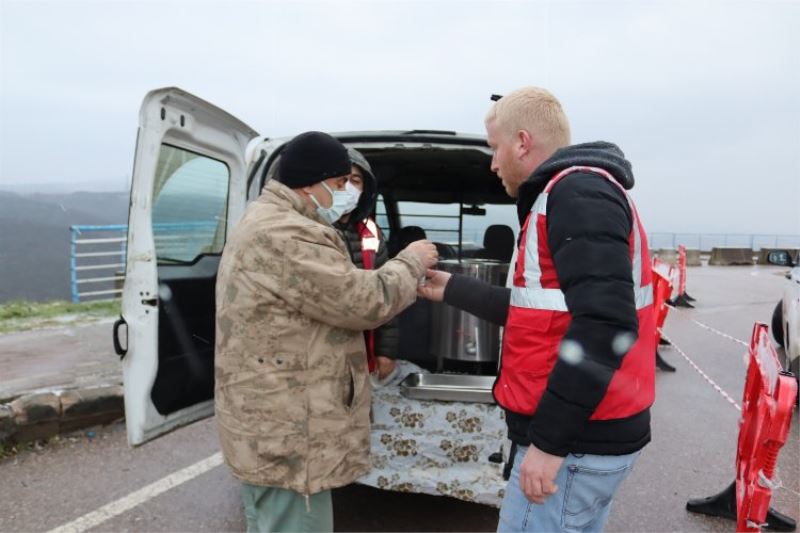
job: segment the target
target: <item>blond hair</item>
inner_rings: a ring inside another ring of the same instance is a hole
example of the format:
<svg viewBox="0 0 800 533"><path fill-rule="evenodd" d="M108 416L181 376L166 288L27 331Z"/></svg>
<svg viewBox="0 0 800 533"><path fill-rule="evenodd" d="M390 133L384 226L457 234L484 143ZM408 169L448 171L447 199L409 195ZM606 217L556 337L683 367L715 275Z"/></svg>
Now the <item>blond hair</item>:
<svg viewBox="0 0 800 533"><path fill-rule="evenodd" d="M485 118L485 124L494 121L498 130L513 136L518 130L525 130L538 140L547 149L552 151L570 144L570 130L569 123L558 99L545 89L530 86L518 89L502 97L489 110Z"/></svg>

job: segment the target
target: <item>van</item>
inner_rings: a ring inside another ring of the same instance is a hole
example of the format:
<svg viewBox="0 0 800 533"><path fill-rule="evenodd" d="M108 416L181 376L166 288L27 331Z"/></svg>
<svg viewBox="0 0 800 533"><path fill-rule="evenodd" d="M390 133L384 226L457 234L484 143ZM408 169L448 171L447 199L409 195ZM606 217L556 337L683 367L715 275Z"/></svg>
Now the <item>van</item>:
<svg viewBox="0 0 800 533"><path fill-rule="evenodd" d="M265 137L234 116L178 88L163 88L147 93L141 107L133 173L127 241L127 257L121 316L114 326L114 346L122 358L126 420L129 444L139 445L177 427L213 414L216 274L226 239L244 212L246 204L257 197L265 182L273 175L287 137ZM378 201L374 215L393 254L403 247L404 228L422 228L439 249L441 257L455 263L486 256L497 246L483 238L490 226L507 226L515 235L518 231L516 208L489 167L492 155L484 137L446 131L416 130L333 133L344 145L360 150L369 161L378 180ZM506 432L501 409L495 404L408 399L394 386L375 392L373 403L373 471L364 482L381 488L446 495L499 506L502 492L502 455ZM399 332L407 353L399 355L431 370L443 370L435 353L431 321L424 317L405 321L409 326ZM511 249L496 259L508 265ZM503 246L513 248L513 238Z"/></svg>

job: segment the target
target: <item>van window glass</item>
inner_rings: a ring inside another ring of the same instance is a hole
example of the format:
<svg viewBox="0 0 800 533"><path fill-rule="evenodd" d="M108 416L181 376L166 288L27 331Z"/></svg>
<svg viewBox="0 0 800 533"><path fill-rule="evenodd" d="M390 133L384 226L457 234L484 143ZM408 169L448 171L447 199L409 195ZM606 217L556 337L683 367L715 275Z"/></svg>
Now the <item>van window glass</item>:
<svg viewBox="0 0 800 533"><path fill-rule="evenodd" d="M376 208L375 207L376 223L383 234L384 239L387 240L390 238L390 226L383 196L379 194L377 197Z"/></svg>
<svg viewBox="0 0 800 533"><path fill-rule="evenodd" d="M460 204L437 204L401 201L397 203L402 227L409 226L418 226L424 229L429 240L454 245L458 245L459 214ZM515 204L488 204L479 206L487 211L485 215L463 215L463 244L465 249L482 248L484 234L488 226L498 224L509 226L517 235L519 227Z"/></svg>
<svg viewBox="0 0 800 533"><path fill-rule="evenodd" d="M229 179L229 169L225 163L168 145L161 146L154 185L152 220L158 264L191 263L201 254L221 253L224 243L226 226Z"/></svg>

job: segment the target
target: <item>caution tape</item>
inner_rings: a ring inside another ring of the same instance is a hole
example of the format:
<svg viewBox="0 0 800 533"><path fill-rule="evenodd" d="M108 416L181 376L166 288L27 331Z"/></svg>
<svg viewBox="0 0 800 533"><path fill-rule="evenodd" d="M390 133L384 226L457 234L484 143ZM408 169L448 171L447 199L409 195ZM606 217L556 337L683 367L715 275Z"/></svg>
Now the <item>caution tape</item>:
<svg viewBox="0 0 800 533"><path fill-rule="evenodd" d="M664 332L661 328L657 328L662 338L668 341L672 346L718 393L739 411L741 412L741 408L735 400L723 389L718 385L678 346ZM699 321L695 319L690 319L693 323L702 328L713 333L736 343L749 349L749 344ZM774 476L775 482L774 489L787 491L795 496L800 496L799 493L784 485L778 476L779 473L777 469ZM667 303L664 304L673 310L684 311Z"/></svg>
<svg viewBox="0 0 800 533"><path fill-rule="evenodd" d="M722 337L732 341L745 347L749 347L748 343L734 337L716 329L712 327L702 323L692 318L693 323Z"/></svg>
<svg viewBox="0 0 800 533"><path fill-rule="evenodd" d="M681 354L694 369L725 399L738 410L741 411L741 408L737 402L724 390L718 385L676 344L664 332L660 327L659 332L664 339L668 341L677 352Z"/></svg>
<svg viewBox="0 0 800 533"><path fill-rule="evenodd" d="M695 319L691 319L692 322L702 328L712 332L722 337L732 341L749 349L749 345L747 342L743 341L721 331L714 328ZM667 304L672 310L684 311L676 307Z"/></svg>

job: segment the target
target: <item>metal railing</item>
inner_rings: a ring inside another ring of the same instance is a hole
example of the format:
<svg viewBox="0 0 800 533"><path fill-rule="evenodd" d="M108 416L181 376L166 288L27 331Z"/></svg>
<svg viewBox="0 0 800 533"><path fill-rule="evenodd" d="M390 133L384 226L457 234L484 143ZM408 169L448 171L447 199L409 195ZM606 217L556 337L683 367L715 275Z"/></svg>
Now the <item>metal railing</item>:
<svg viewBox="0 0 800 533"><path fill-rule="evenodd" d="M127 235L127 225L110 225L100 226L76 225L70 227L70 281L72 302L76 303L87 297L99 299L116 297L122 294L121 283L124 279Z"/></svg>
<svg viewBox="0 0 800 533"><path fill-rule="evenodd" d="M70 277L72 302L79 302L83 298L103 299L121 296L125 272L127 237L127 225L109 225L99 226L78 225L70 227ZM667 233L655 232L648 234L648 242L651 249L669 248L676 249L678 245L707 252L713 247L730 246L749 248L755 251L765 248L800 248L800 235ZM193 256L203 242L209 242L217 224L205 222L154 223L154 234L157 256L162 257L169 249L169 255L188 253ZM459 231L434 226L426 228L435 237L447 237ZM463 227L464 242L482 242L482 235ZM423 215L405 215L430 220L437 218L458 218L458 216L446 216L434 217Z"/></svg>
<svg viewBox="0 0 800 533"><path fill-rule="evenodd" d="M800 235L780 234L715 234L693 233L663 233L655 232L648 234L648 244L651 249L677 249L677 245L682 245L689 249L695 249L705 252L710 252L713 247L730 247L749 248L755 252L765 248L800 248Z"/></svg>
<svg viewBox="0 0 800 533"><path fill-rule="evenodd" d="M70 227L70 272L71 300L76 303L85 298L106 299L121 296L125 275L127 245L127 225L110 225L100 226L76 225ZM160 223L152 224L157 257L171 263L190 262L200 254L208 251L208 244L212 243L217 229L217 222L196 222Z"/></svg>

